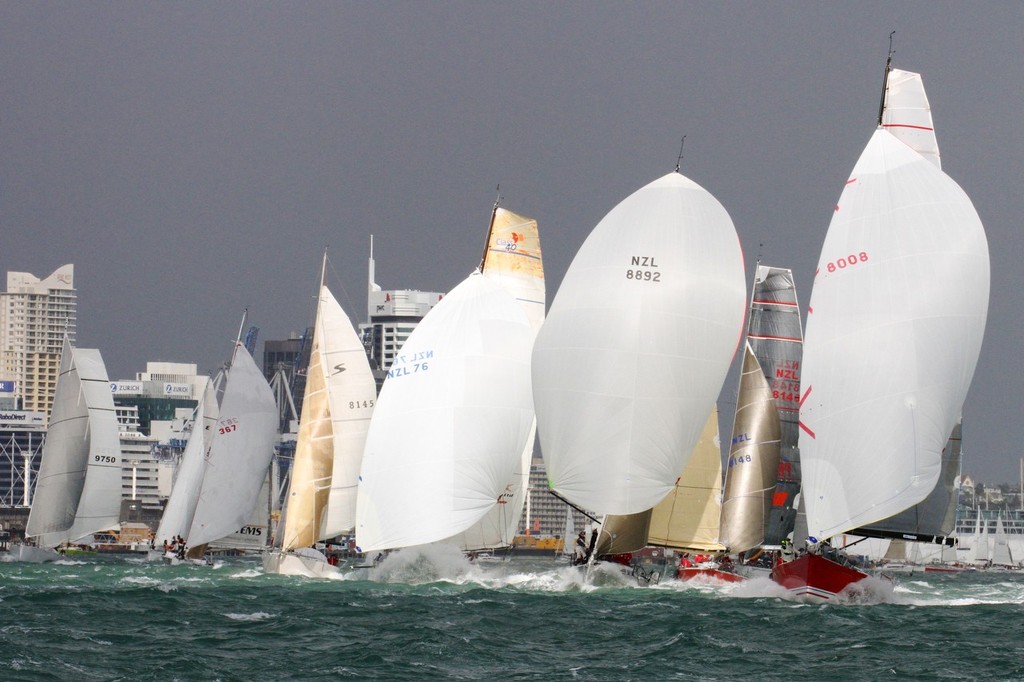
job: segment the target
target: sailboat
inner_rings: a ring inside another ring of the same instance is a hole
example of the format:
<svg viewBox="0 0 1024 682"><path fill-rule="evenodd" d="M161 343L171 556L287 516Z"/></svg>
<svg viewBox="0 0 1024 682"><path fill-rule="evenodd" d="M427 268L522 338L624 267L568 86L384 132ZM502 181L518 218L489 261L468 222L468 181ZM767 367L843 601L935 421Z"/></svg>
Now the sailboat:
<svg viewBox="0 0 1024 682"><path fill-rule="evenodd" d="M529 377L530 350L535 333L523 309L508 290L477 270L452 290L426 315L409 337L387 373L367 436L357 495L356 544L361 552L395 549L452 540L476 524L498 504L521 464L524 447L533 429L534 420Z"/></svg>
<svg viewBox="0 0 1024 682"><path fill-rule="evenodd" d="M801 476L798 443L798 428L803 332L794 278L791 269L758 264L755 271L747 330L747 341L768 383L775 404L779 422L779 456L778 469L763 541L764 548L777 548L794 533Z"/></svg>
<svg viewBox="0 0 1024 682"><path fill-rule="evenodd" d="M989 289L989 258L984 230L973 206L963 190L934 163L891 132L905 124L885 118L886 98L884 93L879 125L846 183L824 242L809 304L803 366L799 445L803 471L802 496L806 506L809 552L774 567L772 578L799 598L828 599L868 575L849 563L830 539L898 513L927 498L940 476L942 451L960 412L977 362L986 319ZM891 70L891 53L886 65L885 84L908 73Z"/></svg>
<svg viewBox="0 0 1024 682"><path fill-rule="evenodd" d="M327 260L325 255L321 271L321 280L309 363L280 547L263 555L265 573L319 577L340 573L338 567L313 545L318 542L352 531L355 526L356 489L366 436L376 400L376 385L365 351L351 322L324 282Z"/></svg>
<svg viewBox="0 0 1024 682"><path fill-rule="evenodd" d="M179 536L184 537L191 525L199 498L206 463L205 454L212 439L219 412L216 396L215 381L208 379L201 398L192 416L191 432L176 473L172 490L164 509L155 537L165 547L169 547ZM154 549L150 555L158 558L163 557L167 551Z"/></svg>
<svg viewBox="0 0 1024 682"><path fill-rule="evenodd" d="M723 495L721 540L731 553L744 553L763 544L779 468L781 433L779 414L773 392L748 340L745 346L734 424Z"/></svg>
<svg viewBox="0 0 1024 682"><path fill-rule="evenodd" d="M242 342L236 339L231 363L224 371L223 393L215 426L205 454L205 467L194 514L185 537L188 548L188 559L200 559L209 544L227 536L241 528L252 517L272 459L278 416L273 394L268 383Z"/></svg>
<svg viewBox="0 0 1024 682"><path fill-rule="evenodd" d="M506 210L496 202L493 208L486 244L480 267L483 274L503 287L513 295L527 317L534 336L540 328L544 319L546 299L542 254L537 220ZM456 541L464 552L473 557L480 557L489 551L510 549L520 524L526 502L530 469L535 445L536 423L534 419L517 466L494 506L482 519L461 534Z"/></svg>
<svg viewBox="0 0 1024 682"><path fill-rule="evenodd" d="M673 490L692 453L721 388L741 332L745 309L743 262L736 231L724 207L708 192L676 170L634 192L605 216L587 237L568 269L534 346L532 373L539 432L550 488L570 503L603 516L638 514L652 509Z"/></svg>
<svg viewBox="0 0 1024 682"><path fill-rule="evenodd" d="M121 459L119 433L105 365L98 350L75 348L65 335L55 394L34 497L26 526L26 535L35 540L35 545L14 545L11 549L11 559L36 563L60 558L54 548L65 543L71 543L95 532L118 528L121 500Z"/></svg>
<svg viewBox="0 0 1024 682"><path fill-rule="evenodd" d="M692 454L669 494L650 510L627 515L607 515L601 525L594 553L599 560L608 560L628 566L641 584L660 581L660 574L635 561L632 554L646 547L654 547L700 553L722 552L725 548L718 541L721 510L722 466L717 410L713 410L706 422Z"/></svg>
<svg viewBox="0 0 1024 682"><path fill-rule="evenodd" d="M708 417L692 454L669 494L650 510L626 516L610 515L605 517L597 547L597 556L610 556L625 564L623 556L645 547L655 547L681 552L683 558L676 574L681 580L699 576L728 581L738 580L739 576L720 567L711 557L726 550L719 540L722 509L722 461L717 408ZM659 581L660 574L631 561L634 576L641 584ZM706 560L691 562L690 553L697 559L703 554Z"/></svg>
<svg viewBox="0 0 1024 682"><path fill-rule="evenodd" d="M1010 536L1006 531L1003 521L1003 515L1001 511L996 518L996 525L995 532L992 539L992 556L988 568L1015 569L1019 569L1020 565L1014 559L1009 540Z"/></svg>

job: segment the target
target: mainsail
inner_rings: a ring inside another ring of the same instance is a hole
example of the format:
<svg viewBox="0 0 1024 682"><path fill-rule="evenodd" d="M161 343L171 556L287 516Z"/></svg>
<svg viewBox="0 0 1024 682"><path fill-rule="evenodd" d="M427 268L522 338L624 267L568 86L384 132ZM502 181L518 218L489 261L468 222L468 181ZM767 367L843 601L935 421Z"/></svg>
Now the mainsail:
<svg viewBox="0 0 1024 682"><path fill-rule="evenodd" d="M934 129L930 106L919 74L892 68L888 73L881 123L881 126L939 168L941 168L940 154Z"/></svg>
<svg viewBox="0 0 1024 682"><path fill-rule="evenodd" d="M282 547L286 550L310 546L318 540L331 538L355 528L356 489L366 435L376 398L375 382L362 345L349 319L327 287L321 284L294 461L291 476Z"/></svg>
<svg viewBox="0 0 1024 682"><path fill-rule="evenodd" d="M106 369L99 350L74 348L65 336L56 389L34 498L26 526L26 535L37 538L40 546L55 547L65 542L72 542L94 532L117 528L119 520L121 495L121 457L118 427Z"/></svg>
<svg viewBox="0 0 1024 682"><path fill-rule="evenodd" d="M801 475L798 444L798 429L803 334L794 278L791 270L758 264L755 273L747 331L747 341L757 360L769 385L778 413L780 433L779 465L771 506L765 530L764 544L776 545L794 531L797 512L796 501L800 488Z"/></svg>
<svg viewBox="0 0 1024 682"><path fill-rule="evenodd" d="M735 229L725 209L708 191L678 173L670 173L635 192L612 210L591 232L569 267L535 344L532 369L538 426L550 487L573 504L603 514L631 514L650 509L669 493L687 461L720 390L741 333L745 304L743 259Z"/></svg>
<svg viewBox="0 0 1024 682"><path fill-rule="evenodd" d="M207 544L228 535L242 527L250 518L256 506L259 493L264 483L273 453L278 416L273 394L266 380L242 343L236 341L232 363L225 372L224 389L215 432L206 452L206 467L195 513L186 540L192 553Z"/></svg>
<svg viewBox="0 0 1024 682"><path fill-rule="evenodd" d="M482 273L509 291L525 312L535 335L544 320L546 294L538 225L535 219L522 216L495 205L481 268ZM464 551L501 548L511 546L521 521L527 494L529 476L535 441L536 423L535 419L518 465L496 505L480 521L463 533L459 542Z"/></svg>
<svg viewBox="0 0 1024 682"><path fill-rule="evenodd" d="M393 363L381 391L367 437L358 490L356 540L361 551L407 547L453 538L475 524L497 505L520 463L534 421L528 368L534 332L522 308L507 290L482 274L475 272L440 301L414 330Z"/></svg>
<svg viewBox="0 0 1024 682"><path fill-rule="evenodd" d="M936 166L881 127L873 135L846 184L824 242L810 302L804 353L800 448L809 532L821 540L887 518L923 500L933 490L941 472L942 450L960 413L977 361L986 319L989 289L989 257L984 230L973 206L962 189Z"/></svg>
<svg viewBox="0 0 1024 682"><path fill-rule="evenodd" d="M732 552L743 552L764 543L766 523L771 506L779 464L781 430L778 410L773 394L748 341L745 349L723 497L721 542Z"/></svg>

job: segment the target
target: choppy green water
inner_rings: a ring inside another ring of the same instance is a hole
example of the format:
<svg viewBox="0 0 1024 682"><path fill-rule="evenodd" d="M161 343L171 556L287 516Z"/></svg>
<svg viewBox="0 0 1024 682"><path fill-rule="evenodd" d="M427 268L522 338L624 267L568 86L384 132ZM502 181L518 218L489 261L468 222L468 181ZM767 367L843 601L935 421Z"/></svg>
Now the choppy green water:
<svg viewBox="0 0 1024 682"><path fill-rule="evenodd" d="M0 563L0 680L306 680L339 678L568 680L901 679L1024 679L1024 638L1019 627L1024 611L1024 574L923 575L903 577L894 589L877 584L848 604L806 605L786 600L767 579L736 586L687 585L671 581L645 589L613 574L596 575L596 587L583 584L578 570L546 559L518 559L498 564L470 565L457 555L403 553L388 558L376 575L333 581L264 576L257 559L230 559L216 567L178 566L102 557L42 565Z"/></svg>

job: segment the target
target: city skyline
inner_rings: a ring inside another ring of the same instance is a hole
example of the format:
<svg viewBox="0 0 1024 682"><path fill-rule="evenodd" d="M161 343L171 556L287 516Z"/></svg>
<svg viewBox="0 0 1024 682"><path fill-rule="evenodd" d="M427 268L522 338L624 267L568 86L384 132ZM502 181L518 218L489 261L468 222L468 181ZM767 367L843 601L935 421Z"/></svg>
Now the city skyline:
<svg viewBox="0 0 1024 682"><path fill-rule="evenodd" d="M844 7L805 2L764 8L737 3L556 6L530 2L504 5L308 3L293 7L237 3L78 5L0 3L0 63L5 73L0 215L6 237L0 269L45 276L66 262L75 264L79 344L101 349L112 377L130 378L150 361L194 362L208 374L227 359L244 308L264 339L282 339L309 326L323 248L331 255L328 282L355 324L364 321L370 234L374 235L378 281L384 288L447 292L477 264L494 198L539 222L550 302L573 255L590 229L625 196L675 167L683 134L682 172L714 193L730 213L742 241L750 284L754 261L794 269L800 305L805 312L818 253L838 194L875 124L889 33L894 30L895 66L922 73L932 107L944 168L970 195L988 232L993 290L984 346L964 412L964 472L984 480L1016 480L1023 430L1017 386L1023 370L1014 334L1024 309L1016 293L1024 198L1015 187L1024 153L1016 102L1024 72L1019 44L1024 8L1017 5L974 7L951 3L865 3ZM723 409L737 391L733 372L721 393Z"/></svg>

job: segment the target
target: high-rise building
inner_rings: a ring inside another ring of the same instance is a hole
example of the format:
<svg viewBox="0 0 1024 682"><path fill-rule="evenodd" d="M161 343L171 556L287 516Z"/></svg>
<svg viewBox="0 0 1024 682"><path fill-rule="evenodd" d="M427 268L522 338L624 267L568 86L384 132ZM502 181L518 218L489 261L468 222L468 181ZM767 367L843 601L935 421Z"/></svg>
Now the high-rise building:
<svg viewBox="0 0 1024 682"><path fill-rule="evenodd" d="M63 338L66 332L73 344L76 338L77 296L73 280L73 265L69 264L60 267L43 280L29 273L7 272L7 291L0 294L0 380L13 381L19 409L49 414L59 369Z"/></svg>
<svg viewBox="0 0 1024 682"><path fill-rule="evenodd" d="M379 392L389 369L404 343L418 323L443 297L443 293L412 290L384 290L375 283L375 265L372 250L372 240L371 236L371 251L368 264L368 321L358 326L359 332L374 374Z"/></svg>
<svg viewBox="0 0 1024 682"><path fill-rule="evenodd" d="M37 477L43 444L46 432L46 414L41 412L29 412L4 408L0 408L0 507L28 507L31 503L31 493Z"/></svg>

